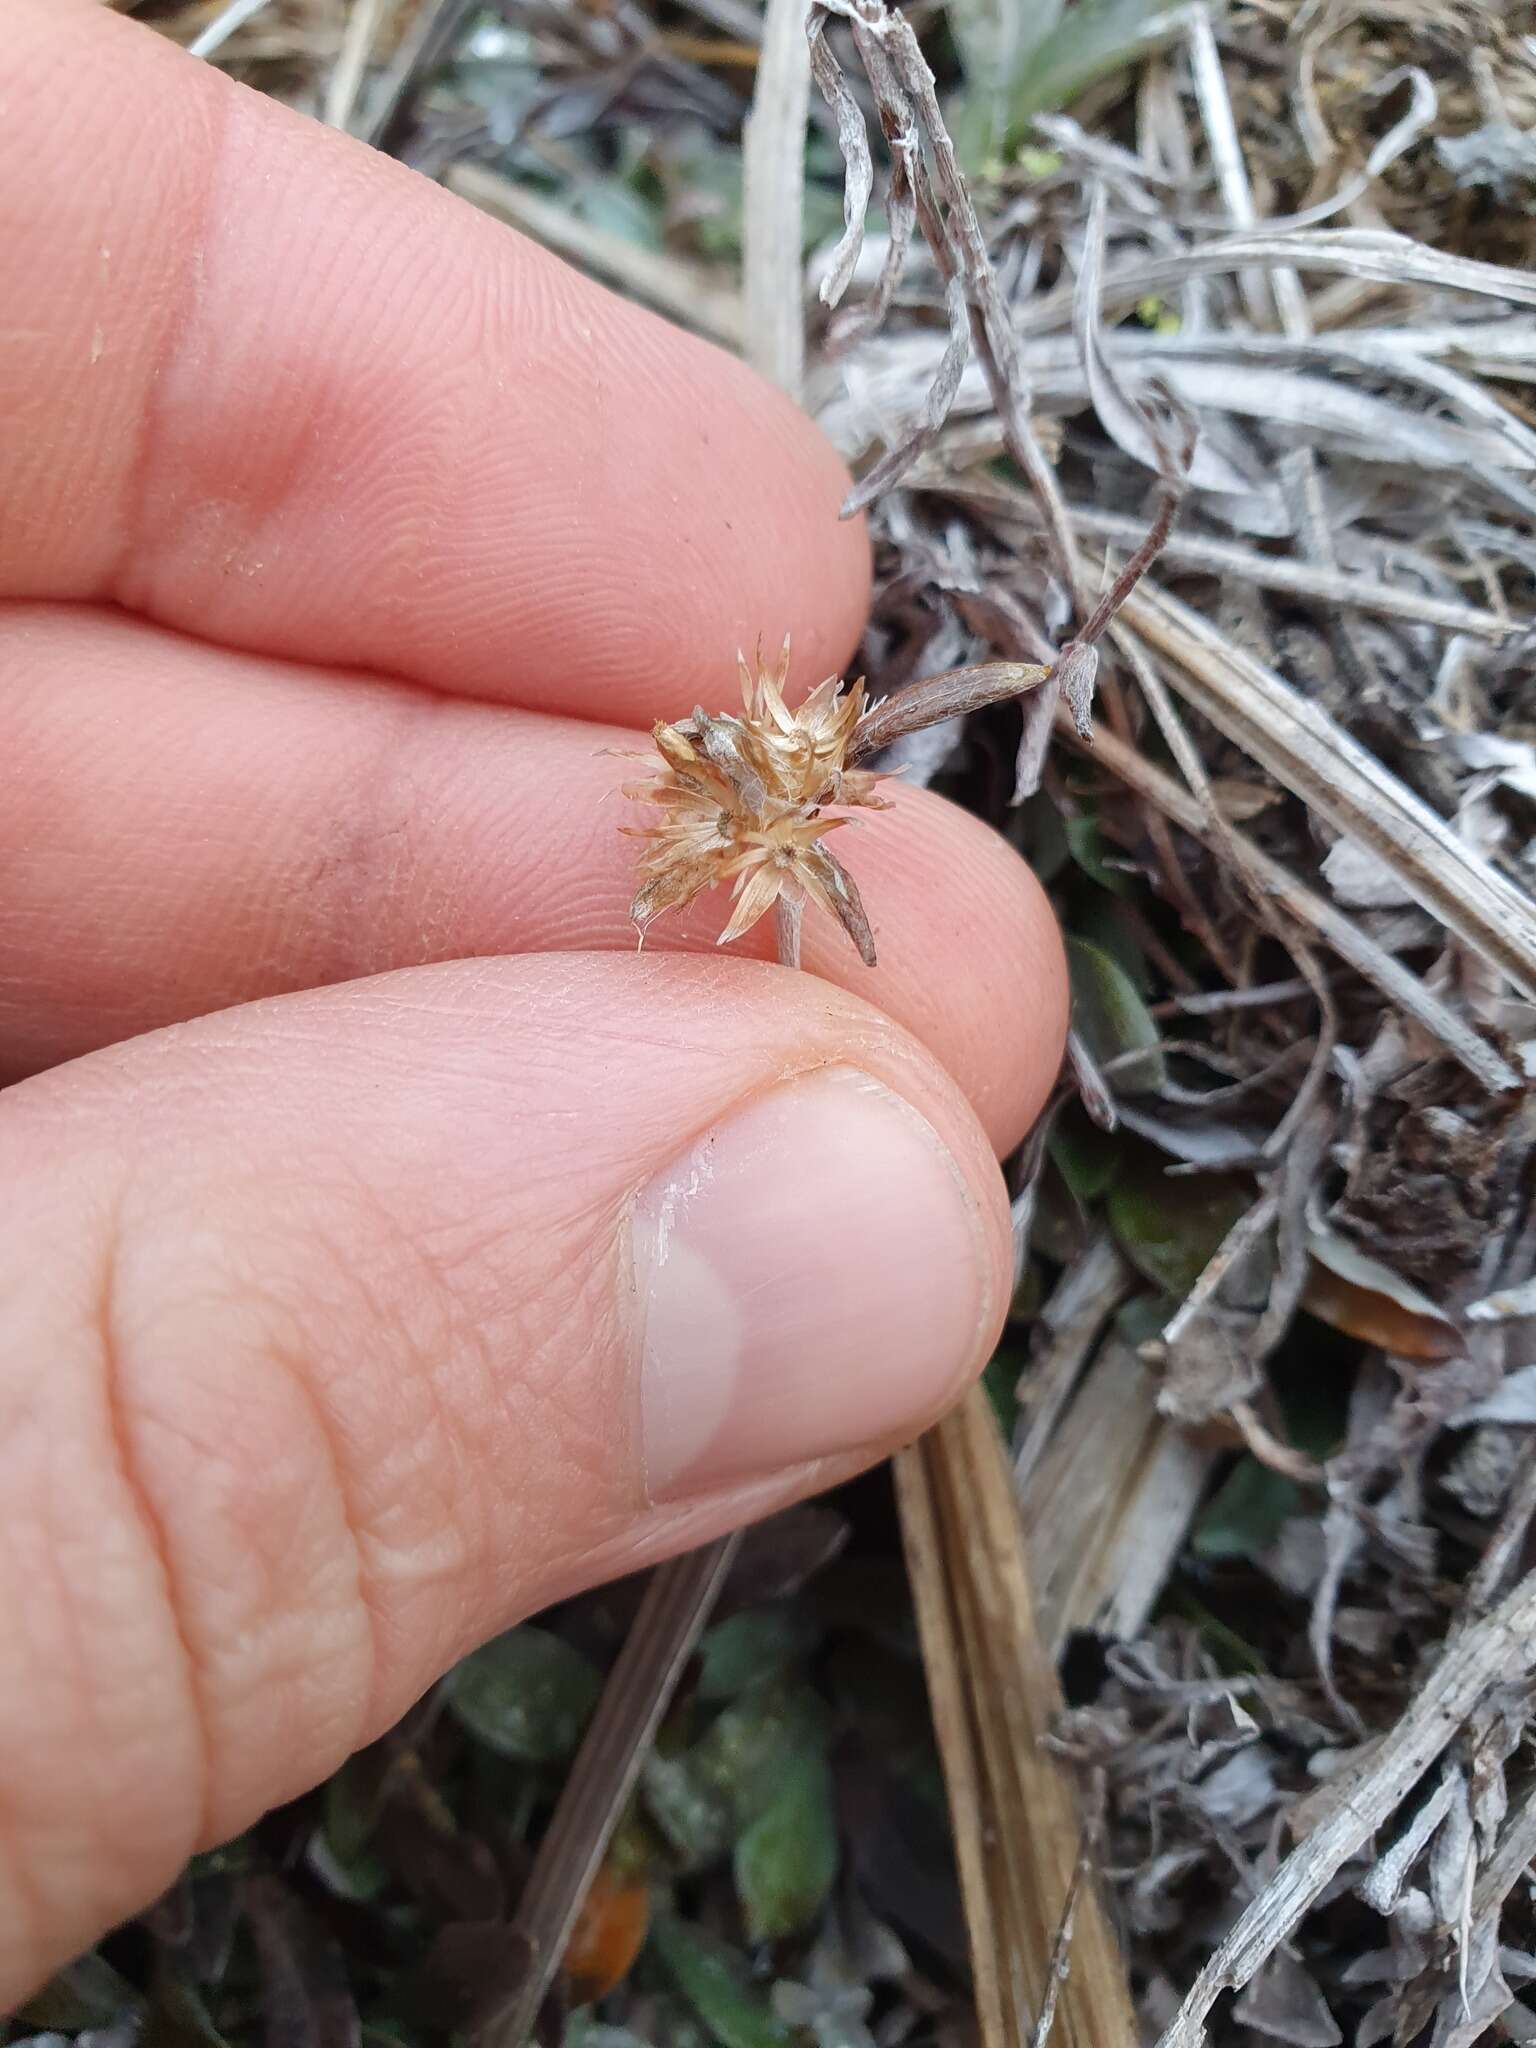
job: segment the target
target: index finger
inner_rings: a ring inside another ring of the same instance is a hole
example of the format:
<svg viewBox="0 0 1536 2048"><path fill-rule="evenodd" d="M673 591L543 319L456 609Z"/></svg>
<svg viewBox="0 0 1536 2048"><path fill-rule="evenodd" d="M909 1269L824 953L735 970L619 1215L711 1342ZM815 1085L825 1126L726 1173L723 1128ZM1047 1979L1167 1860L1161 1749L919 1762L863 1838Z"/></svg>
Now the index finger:
<svg viewBox="0 0 1536 2048"><path fill-rule="evenodd" d="M868 591L866 536L835 516L847 480L837 457L795 407L732 358L623 302L412 172L240 87L91 0L10 0L0 162L0 439L8 485L0 506L0 596L106 601L237 648L384 671L432 687L579 714L645 718L718 697L735 646L793 631L802 678L836 667L856 637Z"/></svg>

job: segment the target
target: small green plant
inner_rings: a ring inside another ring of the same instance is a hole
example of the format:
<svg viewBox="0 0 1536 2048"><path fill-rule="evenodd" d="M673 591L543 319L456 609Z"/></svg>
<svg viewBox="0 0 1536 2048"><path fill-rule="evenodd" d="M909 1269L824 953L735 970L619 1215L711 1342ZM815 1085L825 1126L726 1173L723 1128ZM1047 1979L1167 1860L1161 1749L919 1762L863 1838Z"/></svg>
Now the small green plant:
<svg viewBox="0 0 1536 2048"><path fill-rule="evenodd" d="M951 116L955 140L967 168L973 171L1014 155L1026 139L1034 116L1065 107L1092 82L1125 65L1155 36L1168 9L1162 0L1056 0L949 0L949 20L965 76L965 86Z"/></svg>

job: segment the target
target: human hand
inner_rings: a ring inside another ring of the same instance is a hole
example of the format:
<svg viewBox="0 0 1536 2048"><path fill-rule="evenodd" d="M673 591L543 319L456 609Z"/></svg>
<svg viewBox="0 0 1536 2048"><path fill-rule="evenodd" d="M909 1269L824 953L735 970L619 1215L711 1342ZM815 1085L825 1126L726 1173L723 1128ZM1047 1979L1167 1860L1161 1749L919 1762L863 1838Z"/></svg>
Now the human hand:
<svg viewBox="0 0 1536 2048"><path fill-rule="evenodd" d="M808 920L805 975L707 951L723 917L713 900L633 952L633 843L619 836L622 726L729 699L735 646L792 631L802 688L848 655L868 593L865 537L834 516L846 479L811 427L739 365L609 296L403 169L237 88L133 24L80 0L10 0L0 154L0 749L0 1099L0 1641L0 2006L168 1883L185 1858L323 1777L469 1648L533 1609L829 1485L919 1430L983 1364L1008 1288L1007 1214L994 1157L1028 1127L1056 1066L1065 1015L1061 955L1041 892L1001 839L919 790L866 820L849 855L881 948L870 972L836 929Z"/></svg>

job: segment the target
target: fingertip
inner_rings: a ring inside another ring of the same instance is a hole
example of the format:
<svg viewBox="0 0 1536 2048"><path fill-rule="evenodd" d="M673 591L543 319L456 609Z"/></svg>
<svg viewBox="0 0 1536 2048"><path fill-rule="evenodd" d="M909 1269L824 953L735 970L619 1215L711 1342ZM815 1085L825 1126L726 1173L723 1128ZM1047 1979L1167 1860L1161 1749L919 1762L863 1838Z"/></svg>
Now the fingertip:
<svg viewBox="0 0 1536 2048"><path fill-rule="evenodd" d="M877 940L878 964L864 970L839 933L822 919L806 922L806 965L887 1010L925 1043L938 1047L1000 1158L1012 1152L1042 1112L1059 1067L1066 1038L1069 1000L1065 953L1056 916L1037 877L1006 839L981 820L927 790L891 784L890 810L862 814L857 837L848 832L841 853L857 880Z"/></svg>

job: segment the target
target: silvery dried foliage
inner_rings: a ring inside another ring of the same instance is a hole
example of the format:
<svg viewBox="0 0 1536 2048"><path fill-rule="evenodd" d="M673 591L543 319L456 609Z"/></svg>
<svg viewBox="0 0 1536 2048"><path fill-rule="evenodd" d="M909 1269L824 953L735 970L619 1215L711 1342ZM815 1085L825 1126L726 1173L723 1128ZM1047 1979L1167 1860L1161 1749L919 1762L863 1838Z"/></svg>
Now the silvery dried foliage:
<svg viewBox="0 0 1536 2048"><path fill-rule="evenodd" d="M1214 624L1214 661L1278 681L1263 707L1200 669L1183 616L1139 592L1102 651L1099 755L1076 760L1042 745L1048 694L972 719L924 768L983 807L1055 876L1070 930L1091 883L1146 977L1124 997L1125 1053L1094 1046L1092 1114L1160 1157L1167 1211L1196 1213L1199 1176L1225 1176L1232 1203L1144 1352L1169 1426L1228 1431L1280 1521L1223 1571L1187 1552L1175 1572L1179 1599L1216 1602L1220 1629L1165 1622L1124 1652L1062 1729L1063 1745L1108 1786L1105 1848L1149 2025L1198 2038L1178 2002L1223 1936L1241 1935L1335 1780L1361 1768L1480 1611L1522 1565L1536 1399L1522 1381L1530 1323L1504 1312L1536 1267L1530 1074L1536 1070L1529 625L1536 437L1503 393L1536 371L1530 283L1428 242L1356 233L1345 183L1330 211L1269 129L1243 133L1286 235L1241 212L1243 170L1216 162L1223 91L1276 90L1229 42L1213 72L1174 50L1113 140L1065 120L1042 123L1032 163L975 196L989 275L975 278L973 222L950 193L924 94L875 9L842 5L819 17L846 78L861 64L893 153L882 283L840 328L813 384L825 425L877 488L872 515L881 580L864 663L875 687L962 659L1047 659L1144 531L1165 453L1147 431L1166 392L1200 429L1183 515L1153 580ZM1219 2037L1333 2044L1359 2023L1377 2038L1471 2041L1496 2022L1523 2039L1509 1936L1508 1808L1529 1795L1524 1681L1489 1681L1439 1769L1393 1779L1398 1818L1315 1878L1293 1939L1250 1965ZM1405 193L1411 164L1478 162L1449 132L1478 73L1472 42L1404 9L1381 87L1371 175ZM1302 1446L1280 1397L1319 1326L1355 1391L1324 1442ZM1103 1198L1061 1186L1059 1155L1031 1211L1042 1272L1071 1284ZM1338 107L1337 71L1390 33L1324 8L1307 46L1314 106ZM1480 938L1444 921L1466 887L1424 836L1432 815L1482 864L1471 883L1503 906ZM857 227L873 175L844 101L851 233L815 272L832 298L858 265ZM1108 1214L1147 1280L1174 1285L1121 1169ZM1128 1064L1145 996L1160 995L1161 1060ZM1096 1346L1091 1338L1060 1413L1092 1408ZM1344 796L1357 762L1380 764L1387 807ZM1054 498L1038 489L1020 426L1057 456ZM927 247L901 267L912 194ZM966 289L973 353L962 362L954 283ZM999 293L1017 346L992 347ZM1346 307L1356 265L1381 281ZM1040 1370L1060 1370L1060 1343L1043 1337ZM1211 1500L1183 1500L1197 1534ZM1523 62L1501 22L1491 47ZM1162 796L1171 771L1194 802Z"/></svg>

